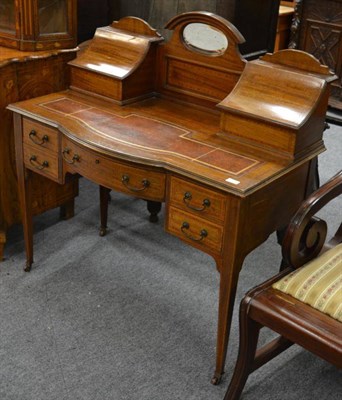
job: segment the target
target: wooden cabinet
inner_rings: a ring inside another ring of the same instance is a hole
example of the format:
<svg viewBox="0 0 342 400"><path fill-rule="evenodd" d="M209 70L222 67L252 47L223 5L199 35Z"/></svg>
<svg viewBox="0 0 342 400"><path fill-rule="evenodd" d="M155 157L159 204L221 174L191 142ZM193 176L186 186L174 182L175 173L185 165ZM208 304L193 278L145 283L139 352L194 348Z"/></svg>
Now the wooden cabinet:
<svg viewBox="0 0 342 400"><path fill-rule="evenodd" d="M292 28L293 35L291 39L290 47L301 49L310 53L320 60L320 62L330 67L339 78L332 84L332 90L329 104L332 108L337 110L342 114L342 0L297 0L295 10Z"/></svg>
<svg viewBox="0 0 342 400"><path fill-rule="evenodd" d="M24 50L35 50L50 49L71 48L76 45L76 0L0 0L0 45L2 46Z"/></svg>
<svg viewBox="0 0 342 400"><path fill-rule="evenodd" d="M69 84L69 74L67 65L76 55L76 0L0 0L0 156L0 260L2 259L7 230L12 225L21 221L21 213L18 197L12 114L6 107L11 103L36 97L67 88ZM32 185L32 214L38 214L54 207L61 206L61 216L68 217L73 214L74 197L78 194L77 178L69 180L65 186L61 186L38 174L33 174ZM55 142L50 130L47 134L48 138L46 142L42 139L46 133L36 132L34 136L31 131L35 130L34 126L25 126L26 140L32 151L27 161L38 168L39 156L42 152L43 147L50 148ZM49 172L54 162L48 160Z"/></svg>
<svg viewBox="0 0 342 400"><path fill-rule="evenodd" d="M274 51L277 51L288 48L290 37L291 26L294 12L294 7L287 5L283 5L292 3L290 2L281 2L279 9L279 14L278 18L276 38L275 42Z"/></svg>

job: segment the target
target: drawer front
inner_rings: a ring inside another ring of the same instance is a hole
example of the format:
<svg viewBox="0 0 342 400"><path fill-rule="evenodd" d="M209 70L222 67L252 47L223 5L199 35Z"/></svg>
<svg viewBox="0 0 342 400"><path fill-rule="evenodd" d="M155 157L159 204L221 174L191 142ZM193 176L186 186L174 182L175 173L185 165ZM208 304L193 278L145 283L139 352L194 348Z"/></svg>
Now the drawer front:
<svg viewBox="0 0 342 400"><path fill-rule="evenodd" d="M220 221L224 221L225 215L225 196L221 194L175 177L171 177L170 182L170 204L175 205L185 211L193 213L196 215L210 219L216 219Z"/></svg>
<svg viewBox="0 0 342 400"><path fill-rule="evenodd" d="M223 227L210 222L205 219L198 218L191 214L180 210L171 206L169 209L167 224L166 229L167 231L191 244L195 244L199 248L203 247L203 251L210 250L219 253L222 247L223 233Z"/></svg>
<svg viewBox="0 0 342 400"><path fill-rule="evenodd" d="M138 167L130 166L120 162L104 157L93 151L82 147L63 137L62 146L62 154L64 162L64 172L70 172L77 173L99 184L115 190L136 196L148 200L165 201L165 174Z"/></svg>
<svg viewBox="0 0 342 400"><path fill-rule="evenodd" d="M24 144L24 160L25 166L29 169L42 175L50 178L59 183L59 164L58 155L54 153L38 147L33 145Z"/></svg>
<svg viewBox="0 0 342 400"><path fill-rule="evenodd" d="M123 192L141 197L145 199L163 202L165 199L165 193L166 177L164 173L160 173L141 168L132 167L121 163L117 163L114 172L114 187L122 192Z"/></svg>
<svg viewBox="0 0 342 400"><path fill-rule="evenodd" d="M24 144L26 144L43 148L48 149L53 152L58 153L58 132L57 130L40 123L24 118L23 121L23 140Z"/></svg>

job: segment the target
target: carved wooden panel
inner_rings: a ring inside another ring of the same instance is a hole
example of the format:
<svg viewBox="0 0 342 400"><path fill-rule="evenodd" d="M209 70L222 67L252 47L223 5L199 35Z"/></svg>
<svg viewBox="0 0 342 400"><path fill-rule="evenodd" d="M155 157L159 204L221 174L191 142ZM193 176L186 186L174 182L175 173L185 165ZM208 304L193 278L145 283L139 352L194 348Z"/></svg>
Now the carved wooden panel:
<svg viewBox="0 0 342 400"><path fill-rule="evenodd" d="M342 110L342 0L296 0L296 4L294 17L292 25L292 35L289 47L301 49L310 53L320 60L320 62L330 67L338 77L337 81L332 84L332 94L329 102L332 107L337 109Z"/></svg>

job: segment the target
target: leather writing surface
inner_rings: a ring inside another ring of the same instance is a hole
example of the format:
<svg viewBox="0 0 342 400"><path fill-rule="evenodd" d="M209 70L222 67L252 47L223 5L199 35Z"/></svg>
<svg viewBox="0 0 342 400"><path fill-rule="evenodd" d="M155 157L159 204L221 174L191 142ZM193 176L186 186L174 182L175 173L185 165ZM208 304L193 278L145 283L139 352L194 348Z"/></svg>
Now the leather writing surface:
<svg viewBox="0 0 342 400"><path fill-rule="evenodd" d="M119 108L110 112L79 101L72 100L67 97L61 97L55 100L40 103L38 107L47 109L61 114L71 121L75 121L101 137L110 139L113 144L120 143L127 145L132 151L141 149L161 154L165 153L175 159L180 158L194 164L201 164L221 171L228 175L241 175L262 162L250 157L243 156L223 148L219 148L214 143L199 141L193 134L192 130L183 126L178 126L170 122L144 115L139 115L139 111L131 107L132 112L121 115Z"/></svg>

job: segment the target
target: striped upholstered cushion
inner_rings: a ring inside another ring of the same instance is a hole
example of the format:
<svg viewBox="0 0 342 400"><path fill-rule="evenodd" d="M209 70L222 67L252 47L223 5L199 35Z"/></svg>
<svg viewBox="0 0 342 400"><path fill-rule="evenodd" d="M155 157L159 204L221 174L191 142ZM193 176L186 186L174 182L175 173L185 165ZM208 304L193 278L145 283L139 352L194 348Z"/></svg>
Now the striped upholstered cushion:
<svg viewBox="0 0 342 400"><path fill-rule="evenodd" d="M329 315L342 323L342 243L329 250L297 270L284 277L273 285L274 288L288 294L320 311Z"/></svg>

